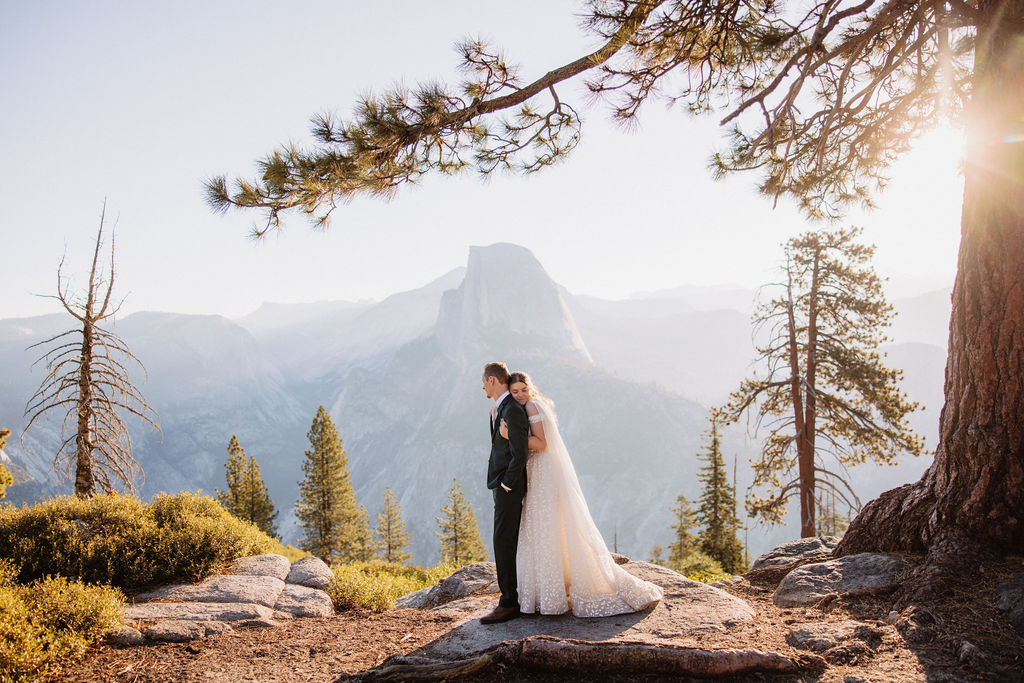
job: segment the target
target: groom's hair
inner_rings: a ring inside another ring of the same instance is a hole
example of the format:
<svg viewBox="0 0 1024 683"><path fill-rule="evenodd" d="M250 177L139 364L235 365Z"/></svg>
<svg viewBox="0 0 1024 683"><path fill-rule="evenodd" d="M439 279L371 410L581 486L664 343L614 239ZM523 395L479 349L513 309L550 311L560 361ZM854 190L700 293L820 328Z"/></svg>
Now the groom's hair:
<svg viewBox="0 0 1024 683"><path fill-rule="evenodd" d="M484 365L483 377L495 377L500 384L507 385L509 381L510 372L504 362L491 362Z"/></svg>

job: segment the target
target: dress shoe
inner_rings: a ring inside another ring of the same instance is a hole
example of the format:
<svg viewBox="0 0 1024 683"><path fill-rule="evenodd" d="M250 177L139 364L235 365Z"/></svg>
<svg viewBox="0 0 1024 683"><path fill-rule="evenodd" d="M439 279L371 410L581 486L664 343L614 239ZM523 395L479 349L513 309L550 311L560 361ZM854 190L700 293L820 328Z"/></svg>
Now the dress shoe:
<svg viewBox="0 0 1024 683"><path fill-rule="evenodd" d="M480 619L480 624L491 624L504 622L519 617L521 613L519 607L503 607L499 605L490 613Z"/></svg>

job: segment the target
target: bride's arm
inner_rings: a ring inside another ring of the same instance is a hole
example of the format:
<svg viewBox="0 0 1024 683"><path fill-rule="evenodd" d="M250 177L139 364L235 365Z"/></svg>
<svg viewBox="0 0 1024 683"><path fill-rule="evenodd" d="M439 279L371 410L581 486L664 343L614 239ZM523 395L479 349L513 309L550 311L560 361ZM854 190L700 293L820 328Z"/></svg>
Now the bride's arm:
<svg viewBox="0 0 1024 683"><path fill-rule="evenodd" d="M540 417L539 411L531 401L526 404L526 411L530 420L530 434L528 440L528 448L531 453L542 452L546 449L546 439L543 426L543 421ZM499 432L503 438L508 438L507 425L503 419L499 427Z"/></svg>
<svg viewBox="0 0 1024 683"><path fill-rule="evenodd" d="M528 447L531 452L542 452L546 450L546 439L542 420L538 409L531 400L525 406L529 419L531 432L528 441Z"/></svg>

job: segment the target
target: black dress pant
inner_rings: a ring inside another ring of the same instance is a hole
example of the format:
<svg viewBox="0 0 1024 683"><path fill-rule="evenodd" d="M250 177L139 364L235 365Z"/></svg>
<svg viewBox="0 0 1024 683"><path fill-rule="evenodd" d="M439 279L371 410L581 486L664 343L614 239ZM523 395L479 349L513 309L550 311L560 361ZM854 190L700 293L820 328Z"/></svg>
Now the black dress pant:
<svg viewBox="0 0 1024 683"><path fill-rule="evenodd" d="M514 489L508 493L500 486L492 490L494 498L494 519L493 548L496 567L498 585L501 592L500 607L518 608L516 557L523 501L525 492Z"/></svg>

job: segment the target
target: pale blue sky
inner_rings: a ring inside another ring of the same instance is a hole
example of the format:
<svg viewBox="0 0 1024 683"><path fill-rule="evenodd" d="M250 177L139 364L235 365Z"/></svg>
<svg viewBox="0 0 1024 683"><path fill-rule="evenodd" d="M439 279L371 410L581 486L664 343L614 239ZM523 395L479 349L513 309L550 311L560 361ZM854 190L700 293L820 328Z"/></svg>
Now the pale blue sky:
<svg viewBox="0 0 1024 683"><path fill-rule="evenodd" d="M484 35L503 47L528 80L583 53L594 45L576 26L577 4L563 0L532 0L516 3L446 2L179 2L175 3L0 1L0 150L0 237L4 246L0 283L0 319L58 311L56 302L32 295L54 293L56 267L67 244L69 274L84 275L104 196L111 216L117 217L119 293L129 295L123 311L152 310L243 315L264 301L298 302L328 299L375 299L422 284L465 262L469 245L508 241L530 247L554 279L575 292L612 298L684 284L736 284L753 287L772 278L783 240L808 226L788 204L775 209L755 192L753 175L714 183L706 169L707 158L723 141L713 121L696 120L653 101L633 133L614 128L600 108L584 110L583 142L567 162L532 177L432 178L388 203L363 199L336 211L330 232L314 233L300 216L291 217L285 231L255 245L246 236L256 214L213 215L203 202L202 180L211 173L252 176L254 160L286 140L307 141L309 115L326 109L348 114L357 95L369 87L437 78L456 79L454 41L469 35ZM902 164L878 211L850 216L878 246L876 269L898 282L951 284L958 244L961 183L956 176L952 137L943 132ZM581 85L562 86L561 97L584 107Z"/></svg>

